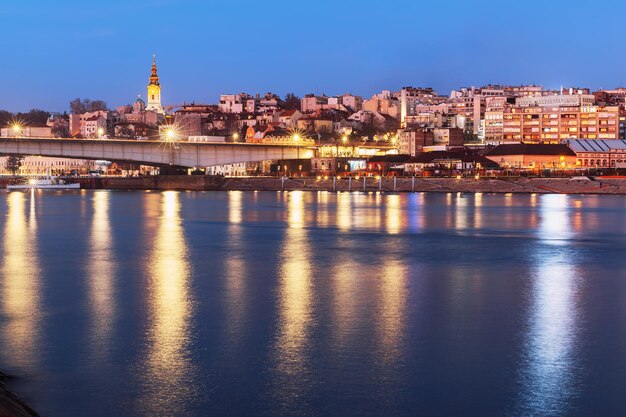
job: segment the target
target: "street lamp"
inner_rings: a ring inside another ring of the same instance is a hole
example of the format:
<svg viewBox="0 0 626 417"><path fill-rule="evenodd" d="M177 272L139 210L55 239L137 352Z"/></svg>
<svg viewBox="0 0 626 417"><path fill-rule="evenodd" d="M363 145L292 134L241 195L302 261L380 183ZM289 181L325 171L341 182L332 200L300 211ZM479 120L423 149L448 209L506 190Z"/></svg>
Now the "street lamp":
<svg viewBox="0 0 626 417"><path fill-rule="evenodd" d="M175 141L177 137L177 133L175 129L173 128L170 128L166 129L163 136L165 141L171 142Z"/></svg>
<svg viewBox="0 0 626 417"><path fill-rule="evenodd" d="M98 128L97 131L97 135L99 139L101 139L104 133L104 129L102 128Z"/></svg>
<svg viewBox="0 0 626 417"><path fill-rule="evenodd" d="M343 135L341 139L343 144L346 144L348 142L348 138L347 135Z"/></svg>
<svg viewBox="0 0 626 417"><path fill-rule="evenodd" d="M238 133L234 133L232 136L234 141L237 141L239 139L239 135Z"/></svg>
<svg viewBox="0 0 626 417"><path fill-rule="evenodd" d="M16 122L14 123L13 123L11 127L11 131L14 137L17 137L23 133L23 127L20 123Z"/></svg>

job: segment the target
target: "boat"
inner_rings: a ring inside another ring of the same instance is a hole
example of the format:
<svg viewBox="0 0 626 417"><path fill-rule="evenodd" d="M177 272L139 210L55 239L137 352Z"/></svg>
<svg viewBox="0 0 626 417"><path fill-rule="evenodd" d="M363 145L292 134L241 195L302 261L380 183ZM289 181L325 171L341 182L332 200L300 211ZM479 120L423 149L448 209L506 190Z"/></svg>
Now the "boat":
<svg viewBox="0 0 626 417"><path fill-rule="evenodd" d="M80 183L68 183L62 179L55 177L49 175L44 178L33 178L22 184L7 185L7 191L14 191L38 189L49 190L57 190L80 189Z"/></svg>

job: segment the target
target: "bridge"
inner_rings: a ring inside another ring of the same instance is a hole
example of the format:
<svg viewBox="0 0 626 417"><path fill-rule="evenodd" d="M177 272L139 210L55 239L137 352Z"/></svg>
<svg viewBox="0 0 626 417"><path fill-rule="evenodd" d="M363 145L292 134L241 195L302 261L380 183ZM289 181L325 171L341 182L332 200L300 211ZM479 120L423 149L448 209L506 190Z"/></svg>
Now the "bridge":
<svg viewBox="0 0 626 417"><path fill-rule="evenodd" d="M30 155L37 156L94 160L106 160L154 166L170 166L197 168L236 163L255 162L266 160L309 159L314 156L314 148L309 146L235 143L222 143L159 141L148 141L109 139L75 139L15 137L0 137L0 155Z"/></svg>

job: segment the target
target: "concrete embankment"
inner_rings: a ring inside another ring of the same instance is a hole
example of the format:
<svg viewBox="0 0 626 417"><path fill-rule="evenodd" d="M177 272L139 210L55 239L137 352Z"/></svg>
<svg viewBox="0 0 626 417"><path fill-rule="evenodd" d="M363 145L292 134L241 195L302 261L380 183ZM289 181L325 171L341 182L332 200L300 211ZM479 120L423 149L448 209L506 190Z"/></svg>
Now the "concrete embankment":
<svg viewBox="0 0 626 417"><path fill-rule="evenodd" d="M102 178L88 179L82 184L83 188L175 190L247 190L270 191L290 190L327 191L437 192L530 193L597 194L626 194L626 178L599 178L595 180L580 180L563 178L482 178L478 180L471 178L385 178L381 181L373 177L349 180L345 178L335 180L331 178L327 179L307 178L287 179L261 177L251 178L231 178L200 176L157 176L138 178Z"/></svg>
<svg viewBox="0 0 626 417"><path fill-rule="evenodd" d="M270 191L290 190L327 191L437 192L496 193L553 193L576 194L626 194L626 178L615 178L599 177L594 180L561 178L481 178L477 180L473 178L395 178L385 178L381 180L371 177L350 180L346 178L337 179L297 178L289 179L262 177L239 177L227 178L215 176L189 176L164 175L160 176L132 177L103 177L70 179L74 182L78 181L84 189L153 190L188 190L193 191L226 190L247 190ZM9 180L3 178L0 182L0 187L5 187Z"/></svg>
<svg viewBox="0 0 626 417"><path fill-rule="evenodd" d="M6 389L4 383L0 382L0 413L0 417L38 417L38 415L32 408L12 393ZM0 381L7 379L7 375L0 371Z"/></svg>

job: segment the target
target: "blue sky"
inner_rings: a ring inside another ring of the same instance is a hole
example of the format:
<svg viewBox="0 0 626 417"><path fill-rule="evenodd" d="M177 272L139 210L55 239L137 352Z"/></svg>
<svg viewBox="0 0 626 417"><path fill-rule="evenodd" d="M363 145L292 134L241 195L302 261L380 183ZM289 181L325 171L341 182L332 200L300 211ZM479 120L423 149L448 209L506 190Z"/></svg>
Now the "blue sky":
<svg viewBox="0 0 626 417"><path fill-rule="evenodd" d="M186 102L217 102L220 93L242 92L315 93L339 94L346 92L368 96L383 89L397 89L404 85L431 86L444 95L461 86L495 83L534 83L553 88L570 85L609 88L626 84L626 51L623 20L626 4L617 1L587 2L556 0L505 2L500 1L342 0L287 1L209 0L112 0L97 2L79 0L4 0L0 5L0 45L3 52L0 64L0 108L18 112L37 107L52 111L66 111L70 98L81 97L104 100L111 106L131 103L138 94L145 95L152 54L157 53L164 105Z"/></svg>

